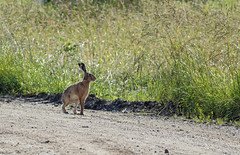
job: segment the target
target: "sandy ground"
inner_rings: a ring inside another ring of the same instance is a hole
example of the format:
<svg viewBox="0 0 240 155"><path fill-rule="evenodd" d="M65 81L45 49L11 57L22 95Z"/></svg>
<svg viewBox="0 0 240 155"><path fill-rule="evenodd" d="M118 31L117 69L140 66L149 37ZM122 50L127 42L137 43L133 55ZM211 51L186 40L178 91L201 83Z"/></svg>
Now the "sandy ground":
<svg viewBox="0 0 240 155"><path fill-rule="evenodd" d="M168 151L170 154L185 155L189 154L193 155L200 154L219 155L223 154L240 155L240 138L239 127L233 126L198 124L191 121L185 121L179 118L159 117L141 116L137 115L112 112L85 110L85 116L73 115L71 110L69 114L62 114L60 107L49 104L41 104L26 102L21 99L16 99L8 103L3 99L0 98L0 154L64 154L128 154L167 154Z"/></svg>

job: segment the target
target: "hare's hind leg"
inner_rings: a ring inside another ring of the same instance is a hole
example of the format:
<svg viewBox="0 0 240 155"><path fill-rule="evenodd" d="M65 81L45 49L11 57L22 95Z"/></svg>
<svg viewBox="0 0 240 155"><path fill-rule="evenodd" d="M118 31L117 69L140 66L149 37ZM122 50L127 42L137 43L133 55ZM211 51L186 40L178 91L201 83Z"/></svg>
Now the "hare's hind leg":
<svg viewBox="0 0 240 155"><path fill-rule="evenodd" d="M66 114L68 114L68 113L65 108L69 103L68 99L67 102L64 98L62 101L63 103L61 107L62 107L62 112Z"/></svg>
<svg viewBox="0 0 240 155"><path fill-rule="evenodd" d="M68 114L68 113L65 108L67 105L68 104L63 103L61 107L62 107L62 112L66 114Z"/></svg>
<svg viewBox="0 0 240 155"><path fill-rule="evenodd" d="M75 103L73 111L74 114L80 114L78 113L77 112L77 108L79 103L79 99L77 99L73 102Z"/></svg>

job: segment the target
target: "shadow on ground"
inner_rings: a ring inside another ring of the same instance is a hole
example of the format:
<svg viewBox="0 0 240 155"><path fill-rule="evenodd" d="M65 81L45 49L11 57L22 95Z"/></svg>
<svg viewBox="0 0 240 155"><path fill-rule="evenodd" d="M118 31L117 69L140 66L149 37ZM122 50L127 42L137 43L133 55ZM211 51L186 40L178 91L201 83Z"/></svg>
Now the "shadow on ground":
<svg viewBox="0 0 240 155"><path fill-rule="evenodd" d="M170 116L176 113L177 108L174 106L173 102L163 103L159 103L155 101L133 101L133 102L121 100L122 99L116 99L112 101L108 101L104 99L100 99L95 96L94 94L90 94L87 99L85 105L85 109L100 110L108 111L112 111L128 113L139 113L145 115L159 115ZM58 106L62 104L61 99L61 93L53 94L41 93L37 95L21 95L9 96L5 96L7 102L11 102L12 99L19 98L23 99L26 101L31 102L35 102L41 104L52 104L56 106Z"/></svg>

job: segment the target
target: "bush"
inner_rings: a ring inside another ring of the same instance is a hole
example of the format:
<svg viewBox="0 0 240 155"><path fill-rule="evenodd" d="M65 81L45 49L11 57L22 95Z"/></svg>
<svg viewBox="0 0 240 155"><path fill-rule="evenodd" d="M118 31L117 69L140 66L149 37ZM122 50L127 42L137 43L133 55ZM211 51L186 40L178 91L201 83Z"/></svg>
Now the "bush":
<svg viewBox="0 0 240 155"><path fill-rule="evenodd" d="M5 70L0 70L0 94L9 94L20 93L21 91L21 85L16 77L11 71Z"/></svg>

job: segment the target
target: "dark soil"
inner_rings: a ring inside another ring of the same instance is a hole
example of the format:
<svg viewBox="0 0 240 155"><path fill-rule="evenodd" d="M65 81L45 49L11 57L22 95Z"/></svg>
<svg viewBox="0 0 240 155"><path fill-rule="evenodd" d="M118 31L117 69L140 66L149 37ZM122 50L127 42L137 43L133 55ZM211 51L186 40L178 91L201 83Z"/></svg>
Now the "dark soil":
<svg viewBox="0 0 240 155"><path fill-rule="evenodd" d="M154 101L133 101L133 102L121 100L119 98L112 101L108 101L104 99L100 99L93 94L90 94L87 99L85 105L85 109L99 110L108 111L112 111L128 113L140 113L144 115L161 115L170 116L176 113L177 108L176 107L171 101L167 103L161 103ZM40 93L36 95L35 94L21 95L17 95L9 97L10 96L6 97L9 101L9 102L13 99L19 97L27 101L34 102L36 102L40 104L52 104L56 106L58 106L62 104L61 99L62 94L60 93L54 94Z"/></svg>

